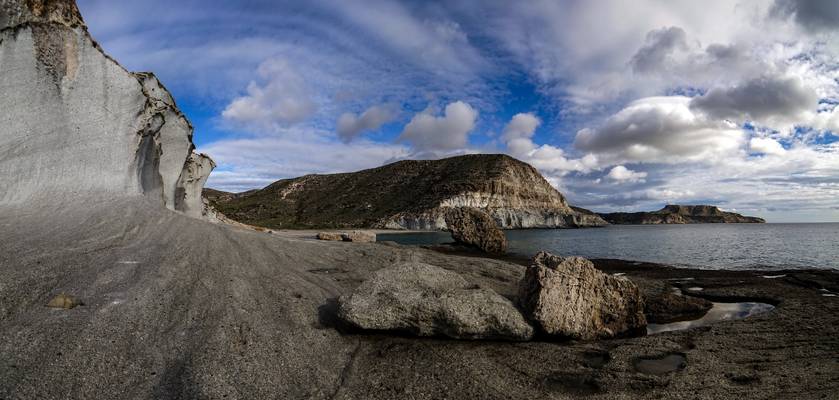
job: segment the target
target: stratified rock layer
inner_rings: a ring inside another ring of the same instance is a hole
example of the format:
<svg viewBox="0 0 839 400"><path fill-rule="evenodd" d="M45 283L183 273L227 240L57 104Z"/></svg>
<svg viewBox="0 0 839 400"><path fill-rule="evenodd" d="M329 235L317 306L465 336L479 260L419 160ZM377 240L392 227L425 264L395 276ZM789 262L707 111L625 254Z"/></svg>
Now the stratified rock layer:
<svg viewBox="0 0 839 400"><path fill-rule="evenodd" d="M208 157L193 152L192 128L162 84L150 73L130 73L106 55L90 37L74 2L66 0L0 0L0 87L4 88L0 102L0 180L0 204L37 203L69 197L108 197L143 194L158 197L167 208L196 216L203 215L202 187L214 165Z"/></svg>
<svg viewBox="0 0 839 400"><path fill-rule="evenodd" d="M376 168L350 173L326 175L312 175L278 181L260 190L235 195L212 191L208 193L215 207L230 218L249 224L275 228L342 228L351 227L436 230L447 228L445 216L448 209L463 207L477 208L489 214L502 229L598 226L607 224L598 215L572 209L563 196L555 189L530 165L505 155L480 154L454 157L438 160L402 161Z"/></svg>
<svg viewBox="0 0 839 400"><path fill-rule="evenodd" d="M766 222L762 218L746 216L735 213L722 211L717 206L703 205L668 205L660 210L654 212L616 213L608 213L600 214L601 217L612 224L685 224L708 223L762 223Z"/></svg>
<svg viewBox="0 0 839 400"><path fill-rule="evenodd" d="M519 299L522 308L536 327L549 336L565 339L594 340L642 332L647 325L644 313L644 301L640 292L636 285L626 278L610 276L597 270L589 260L579 257L560 257L542 251L535 257L520 284Z"/></svg>
<svg viewBox="0 0 839 400"><path fill-rule="evenodd" d="M527 340L532 337L533 329L510 301L491 290L471 285L458 274L435 266L419 263L407 263L383 269L376 272L350 295L339 298L339 318L358 328L370 330L389 330L407 332L421 336L433 336L440 335L460 339L488 339Z"/></svg>
<svg viewBox="0 0 839 400"><path fill-rule="evenodd" d="M498 228L494 220L487 214L479 209L468 207L451 208L445 215L445 222L454 240L459 243L475 247L487 253L500 255L506 253L507 247L506 235Z"/></svg>

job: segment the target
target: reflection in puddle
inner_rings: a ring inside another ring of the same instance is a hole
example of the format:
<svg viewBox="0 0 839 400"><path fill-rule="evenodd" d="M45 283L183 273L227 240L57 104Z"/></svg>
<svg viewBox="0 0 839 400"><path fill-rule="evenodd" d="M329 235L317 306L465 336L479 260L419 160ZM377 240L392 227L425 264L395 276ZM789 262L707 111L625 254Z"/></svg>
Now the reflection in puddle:
<svg viewBox="0 0 839 400"><path fill-rule="evenodd" d="M768 312L776 307L766 303L751 302L733 303L715 303L705 315L698 319L686 321L682 321L663 324L649 324L647 327L647 334L653 334L671 331L688 329L703 326L722 321L737 320Z"/></svg>
<svg viewBox="0 0 839 400"><path fill-rule="evenodd" d="M691 287L686 290L691 291L701 291L705 289L701 287L700 287Z"/></svg>
<svg viewBox="0 0 839 400"><path fill-rule="evenodd" d="M646 357L636 358L633 362L633 366L637 371L645 374L660 375L680 370L685 368L687 364L685 354L672 353L661 357Z"/></svg>
<svg viewBox="0 0 839 400"><path fill-rule="evenodd" d="M762 276L763 278L768 279L776 279L786 277L786 274L783 274L779 275L766 275Z"/></svg>

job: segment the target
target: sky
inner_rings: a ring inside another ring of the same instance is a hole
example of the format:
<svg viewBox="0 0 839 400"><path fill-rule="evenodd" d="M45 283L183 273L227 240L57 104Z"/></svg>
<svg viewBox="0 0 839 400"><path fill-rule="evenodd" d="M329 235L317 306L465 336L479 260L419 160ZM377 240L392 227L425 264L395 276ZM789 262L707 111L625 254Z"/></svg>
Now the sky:
<svg viewBox="0 0 839 400"><path fill-rule="evenodd" d="M656 210L665 204L715 204L726 210L764 217L771 222L839 222L839 0L734 0L676 1L654 0L543 1L469 0L423 1L367 0L142 1L77 0L90 31L107 52L131 71L153 71L175 96L179 106L195 126L195 145L218 163L207 186L232 192L260 188L278 179L310 174L354 171L404 159L431 159L470 153L505 153L532 164L575 205L598 211Z"/></svg>

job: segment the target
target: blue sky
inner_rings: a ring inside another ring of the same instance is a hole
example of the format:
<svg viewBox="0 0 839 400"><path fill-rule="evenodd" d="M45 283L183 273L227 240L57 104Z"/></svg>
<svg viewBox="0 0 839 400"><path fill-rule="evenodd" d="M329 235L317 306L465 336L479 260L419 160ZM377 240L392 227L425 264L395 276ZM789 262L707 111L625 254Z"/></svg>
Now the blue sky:
<svg viewBox="0 0 839 400"><path fill-rule="evenodd" d="M308 174L352 171L406 158L434 158L480 152L509 154L535 166L574 204L600 211L655 209L667 203L708 203L775 221L839 221L839 67L836 34L839 29L839 3L828 1L657 1L423 1L163 1L125 2L78 0L92 35L129 70L156 72L195 126L195 144L219 163L208 184L232 192L261 187L277 179Z"/></svg>

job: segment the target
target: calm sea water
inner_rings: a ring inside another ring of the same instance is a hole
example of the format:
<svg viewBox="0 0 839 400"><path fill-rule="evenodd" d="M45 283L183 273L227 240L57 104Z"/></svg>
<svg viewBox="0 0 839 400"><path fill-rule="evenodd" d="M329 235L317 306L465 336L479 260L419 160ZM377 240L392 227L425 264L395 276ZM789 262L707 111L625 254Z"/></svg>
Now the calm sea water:
<svg viewBox="0 0 839 400"><path fill-rule="evenodd" d="M819 224L708 224L686 225L616 225L603 228L506 231L510 253L530 257L542 249L565 256L576 255L592 258L610 258L661 263L677 266L719 269L771 269L808 268L839 269L839 224L835 223ZM401 233L379 235L378 240L390 240L405 244L431 244L451 242L450 234L443 232Z"/></svg>

